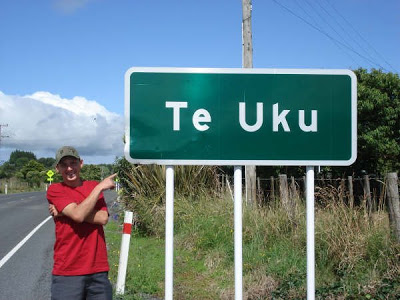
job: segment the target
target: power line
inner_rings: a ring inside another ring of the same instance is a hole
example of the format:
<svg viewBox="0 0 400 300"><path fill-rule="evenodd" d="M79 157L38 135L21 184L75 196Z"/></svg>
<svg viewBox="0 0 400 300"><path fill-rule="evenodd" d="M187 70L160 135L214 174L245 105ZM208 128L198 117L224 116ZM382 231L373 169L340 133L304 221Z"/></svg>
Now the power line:
<svg viewBox="0 0 400 300"><path fill-rule="evenodd" d="M339 44L357 55L362 58L377 66L381 69L384 70L389 71L378 63L371 60L350 47L347 46L347 45L333 37L329 34L311 23L302 17L298 15L290 9L284 5L280 3L275 0L272 1L281 7L310 26L324 35L330 39L331 41L339 43Z"/></svg>
<svg viewBox="0 0 400 300"><path fill-rule="evenodd" d="M358 36L361 40L362 40L386 63L394 72L398 73L398 72L376 49L361 35L347 19L332 5L329 1L325 0L330 6L346 23Z"/></svg>
<svg viewBox="0 0 400 300"><path fill-rule="evenodd" d="M323 29L313 17L304 9L302 5L301 6L297 0L295 0L296 3L299 8L314 22L315 27L317 27L322 31ZM346 51L344 50L336 40L332 40L336 47L340 50L347 56L355 63L358 64L354 58ZM336 33L340 36L336 31L336 30L332 28L332 27L316 10L307 0L307 3L311 8L314 12L316 12L320 19L322 19L324 23L328 24Z"/></svg>
<svg viewBox="0 0 400 300"><path fill-rule="evenodd" d="M325 24L327 24L330 29L334 32L336 33L336 34L348 48L350 48L354 51L352 52L356 52L350 43L348 43L344 37L339 33L331 23L327 21L327 19L322 16L319 11L315 8L313 4L312 4L307 0L305 0L306 2L311 8ZM319 4L318 1L317 3ZM322 28L321 26L320 28ZM322 9L322 6L321 7Z"/></svg>
<svg viewBox="0 0 400 300"><path fill-rule="evenodd" d="M335 18L320 2L317 2L317 3L321 9L325 12L325 14L329 16L329 18L335 22L336 24L341 30L352 42L356 43L356 44L372 61L374 58L374 57L370 55L370 53L353 37L349 34L348 30L345 29L340 22L337 21L337 18ZM345 38L340 35L343 40Z"/></svg>

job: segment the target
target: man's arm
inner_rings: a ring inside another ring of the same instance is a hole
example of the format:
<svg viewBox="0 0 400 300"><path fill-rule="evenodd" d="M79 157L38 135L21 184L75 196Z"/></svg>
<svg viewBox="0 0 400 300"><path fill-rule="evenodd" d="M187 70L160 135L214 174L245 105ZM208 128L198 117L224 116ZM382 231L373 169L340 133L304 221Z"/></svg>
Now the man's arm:
<svg viewBox="0 0 400 300"><path fill-rule="evenodd" d="M106 225L108 222L108 218L109 216L107 211L105 210L94 210L86 217L84 221L90 223L95 224Z"/></svg>
<svg viewBox="0 0 400 300"><path fill-rule="evenodd" d="M74 221L78 223L82 223L88 218L88 222L93 223L89 220L97 221L95 220L101 220L104 222L104 213L101 211L94 211L94 208L97 202L98 198L102 191L109 189L111 189L115 187L114 179L118 174L113 174L102 181L95 187L86 199L79 204L73 203L68 204L62 211L62 214L70 218ZM107 223L108 219L108 213L105 211L107 221L104 223Z"/></svg>
<svg viewBox="0 0 400 300"><path fill-rule="evenodd" d="M85 219L84 221L88 223L96 224L105 225L108 223L108 218L109 216L107 211L105 210L93 210ZM55 218L60 217L65 215L63 213L59 213L53 204L49 204L49 213Z"/></svg>

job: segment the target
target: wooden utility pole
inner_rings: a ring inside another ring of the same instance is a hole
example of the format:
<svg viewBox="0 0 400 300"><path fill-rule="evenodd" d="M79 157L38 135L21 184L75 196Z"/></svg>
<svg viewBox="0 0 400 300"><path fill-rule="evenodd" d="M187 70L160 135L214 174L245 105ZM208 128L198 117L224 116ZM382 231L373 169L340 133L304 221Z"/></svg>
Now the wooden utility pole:
<svg viewBox="0 0 400 300"><path fill-rule="evenodd" d="M8 127L8 124L0 124L0 147L1 145L2 138L8 138L9 136L2 135L1 129L3 128L1 127ZM0 156L0 164L4 162L1 158Z"/></svg>
<svg viewBox="0 0 400 300"><path fill-rule="evenodd" d="M7 137L8 138L10 136L5 136L1 134L1 131L2 127L8 127L8 124L0 124L0 143L2 139L2 138L6 138Z"/></svg>
<svg viewBox="0 0 400 300"><path fill-rule="evenodd" d="M253 57L252 38L251 17L252 7L251 0L242 0L242 48L243 59L242 64L243 68L253 68ZM248 204L252 205L256 205L257 201L256 200L257 191L256 190L256 166L245 166L245 174L246 200Z"/></svg>
<svg viewBox="0 0 400 300"><path fill-rule="evenodd" d="M243 17L242 21L243 49L243 63L242 61L243 68L253 68L253 57L252 38L251 17L252 7L251 0L242 0L242 15L243 13L242 19Z"/></svg>

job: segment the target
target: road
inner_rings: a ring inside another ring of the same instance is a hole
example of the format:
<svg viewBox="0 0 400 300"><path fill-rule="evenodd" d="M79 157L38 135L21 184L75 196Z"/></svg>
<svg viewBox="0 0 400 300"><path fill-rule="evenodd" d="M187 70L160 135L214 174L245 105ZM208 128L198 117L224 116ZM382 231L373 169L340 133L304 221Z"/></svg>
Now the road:
<svg viewBox="0 0 400 300"><path fill-rule="evenodd" d="M47 220L5 263L3 258L7 256L10 252L17 245L35 228L49 217L47 207L47 202L45 192L34 192L30 193L26 193L6 195L0 195L0 260L3 260L3 265L0 264L0 300L40 300L50 299L50 288L54 238L54 223L52 219ZM116 196L115 191L106 191L105 195L108 205L112 203Z"/></svg>

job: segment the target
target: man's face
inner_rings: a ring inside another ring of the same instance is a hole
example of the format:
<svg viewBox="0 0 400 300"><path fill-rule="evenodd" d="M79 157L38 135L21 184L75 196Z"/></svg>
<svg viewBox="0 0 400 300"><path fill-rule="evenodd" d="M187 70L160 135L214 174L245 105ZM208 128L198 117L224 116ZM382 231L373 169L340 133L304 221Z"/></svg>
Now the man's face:
<svg viewBox="0 0 400 300"><path fill-rule="evenodd" d="M79 176L81 168L83 164L83 161L76 158L67 156L67 157L62 158L56 167L57 171L60 173L63 178L64 183L68 185L73 185L79 182L80 181L80 177Z"/></svg>

